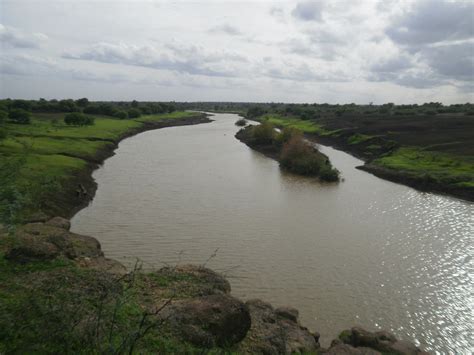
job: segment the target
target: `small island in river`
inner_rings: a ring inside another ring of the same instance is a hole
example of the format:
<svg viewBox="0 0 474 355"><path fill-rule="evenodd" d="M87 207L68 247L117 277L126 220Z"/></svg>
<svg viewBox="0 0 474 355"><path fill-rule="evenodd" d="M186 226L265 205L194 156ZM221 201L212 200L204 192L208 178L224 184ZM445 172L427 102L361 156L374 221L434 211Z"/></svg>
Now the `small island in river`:
<svg viewBox="0 0 474 355"><path fill-rule="evenodd" d="M339 171L332 167L328 157L320 152L314 145L304 139L303 134L300 130L294 128L286 127L278 133L270 122L266 121L259 125L249 125L237 132L236 138L248 145L250 147L278 161L283 169L301 175L318 177L321 181L334 182L339 181Z"/></svg>

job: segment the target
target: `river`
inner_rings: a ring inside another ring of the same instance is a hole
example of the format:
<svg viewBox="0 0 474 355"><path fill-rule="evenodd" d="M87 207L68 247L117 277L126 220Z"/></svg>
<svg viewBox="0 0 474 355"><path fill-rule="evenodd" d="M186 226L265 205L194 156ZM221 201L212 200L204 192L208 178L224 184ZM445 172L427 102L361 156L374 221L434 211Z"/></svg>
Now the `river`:
<svg viewBox="0 0 474 355"><path fill-rule="evenodd" d="M301 323L319 332L324 346L341 331L357 324L370 330L385 329L430 351L468 353L474 349L472 338L474 321L473 268L474 204L445 196L420 192L408 187L383 180L355 168L361 161L343 152L327 147L320 148L342 174L344 181L338 184L323 184L312 179L281 172L277 162L253 151L234 137L238 129L234 124L238 117L232 114L216 114L212 123L148 131L122 141L116 151L93 175L99 185L94 201L72 219L73 232L94 236L99 239L107 256L129 264L138 257L148 269L181 263L200 263L226 274L231 282L233 295L243 299L261 298L275 305L290 305L300 310Z"/></svg>

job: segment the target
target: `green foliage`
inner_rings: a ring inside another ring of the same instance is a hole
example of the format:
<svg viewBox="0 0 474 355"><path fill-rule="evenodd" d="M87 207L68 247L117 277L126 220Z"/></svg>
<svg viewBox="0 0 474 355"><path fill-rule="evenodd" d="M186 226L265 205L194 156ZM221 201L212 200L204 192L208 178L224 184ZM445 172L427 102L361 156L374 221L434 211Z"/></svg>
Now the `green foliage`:
<svg viewBox="0 0 474 355"><path fill-rule="evenodd" d="M268 144L273 144L274 139L276 135L276 133L273 124L267 121L266 121L261 124L256 126L253 126L252 130L252 134L253 138L255 144L263 145Z"/></svg>
<svg viewBox="0 0 474 355"><path fill-rule="evenodd" d="M9 119L13 122L19 124L29 124L31 121L31 113L23 109L11 109L9 113Z"/></svg>
<svg viewBox="0 0 474 355"><path fill-rule="evenodd" d="M86 98L83 98L76 100L76 105L80 107L85 107L89 105L89 100Z"/></svg>
<svg viewBox="0 0 474 355"><path fill-rule="evenodd" d="M126 111L122 110L118 111L114 113L114 117L121 119L127 119L128 117L128 113Z"/></svg>
<svg viewBox="0 0 474 355"><path fill-rule="evenodd" d="M266 110L260 106L251 106L247 111L246 117L251 119L259 117L266 113Z"/></svg>
<svg viewBox="0 0 474 355"><path fill-rule="evenodd" d="M238 126L242 127L246 125L247 124L247 120L243 119L245 118L241 118L235 122L235 125Z"/></svg>
<svg viewBox="0 0 474 355"><path fill-rule="evenodd" d="M276 135L275 142L278 146L282 146L294 137L298 137L298 139L302 139L303 137L303 133L299 129L289 126L282 128L281 132Z"/></svg>
<svg viewBox="0 0 474 355"><path fill-rule="evenodd" d="M372 136L356 133L348 138L348 143L352 145L357 144L359 144L370 140L375 137L373 136Z"/></svg>
<svg viewBox="0 0 474 355"><path fill-rule="evenodd" d="M93 125L95 120L93 117L85 115L81 113L77 112L73 113L65 114L64 121L67 125L69 125L82 126Z"/></svg>
<svg viewBox="0 0 474 355"><path fill-rule="evenodd" d="M137 118L141 116L141 111L137 109L133 108L129 110L128 111L128 117L131 118Z"/></svg>
<svg viewBox="0 0 474 355"><path fill-rule="evenodd" d="M8 117L8 112L4 110L0 110L0 124L1 124L5 123Z"/></svg>

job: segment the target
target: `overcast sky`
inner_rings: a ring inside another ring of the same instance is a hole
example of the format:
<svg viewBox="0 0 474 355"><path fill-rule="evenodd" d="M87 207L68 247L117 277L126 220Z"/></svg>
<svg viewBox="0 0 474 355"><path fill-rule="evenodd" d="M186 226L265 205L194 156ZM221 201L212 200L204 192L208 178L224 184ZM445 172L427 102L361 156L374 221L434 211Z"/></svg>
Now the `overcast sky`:
<svg viewBox="0 0 474 355"><path fill-rule="evenodd" d="M354 103L419 103L429 101L448 103L474 102L474 1L406 0L289 1L283 2L255 1L118 1L0 0L0 96L16 98L86 98L98 100L254 101Z"/></svg>

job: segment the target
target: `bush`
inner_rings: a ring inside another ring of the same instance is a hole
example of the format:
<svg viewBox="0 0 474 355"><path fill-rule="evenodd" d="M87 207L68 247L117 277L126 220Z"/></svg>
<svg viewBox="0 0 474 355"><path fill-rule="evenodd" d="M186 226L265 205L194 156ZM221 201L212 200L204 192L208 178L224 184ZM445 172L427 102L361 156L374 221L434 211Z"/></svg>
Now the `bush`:
<svg viewBox="0 0 474 355"><path fill-rule="evenodd" d="M280 157L280 165L284 168L292 172L303 175L308 175L317 176L324 181L339 181L339 172L332 167L327 157L320 153L307 143L304 140L301 135L295 133L283 146Z"/></svg>
<svg viewBox="0 0 474 355"><path fill-rule="evenodd" d="M286 127L282 129L280 133L278 133L275 139L275 143L279 146L282 146L292 138L297 136L299 139L303 139L303 132L298 129L290 127Z"/></svg>
<svg viewBox="0 0 474 355"><path fill-rule="evenodd" d="M131 118L137 118L141 116L141 111L137 109L133 108L128 111L128 117Z"/></svg>
<svg viewBox="0 0 474 355"><path fill-rule="evenodd" d="M6 121L8 117L8 113L6 111L2 110L0 110L0 124L4 123Z"/></svg>
<svg viewBox="0 0 474 355"><path fill-rule="evenodd" d="M246 125L247 123L247 121L243 118L240 119L235 122L235 123L236 126L240 126L241 127Z"/></svg>
<svg viewBox="0 0 474 355"><path fill-rule="evenodd" d="M120 110L121 111L117 111L114 115L114 117L121 119L127 119L128 117L128 113L126 111Z"/></svg>
<svg viewBox="0 0 474 355"><path fill-rule="evenodd" d="M273 144L274 139L276 134L274 127L270 122L266 121L261 124L253 127L252 132L254 143L259 144Z"/></svg>
<svg viewBox="0 0 474 355"><path fill-rule="evenodd" d="M81 113L72 113L65 115L64 120L64 122L68 125L75 125L79 126L92 125L94 124L94 118L83 114Z"/></svg>
<svg viewBox="0 0 474 355"><path fill-rule="evenodd" d="M12 109L9 113L9 119L18 124L29 124L31 120L31 113L22 109Z"/></svg>

